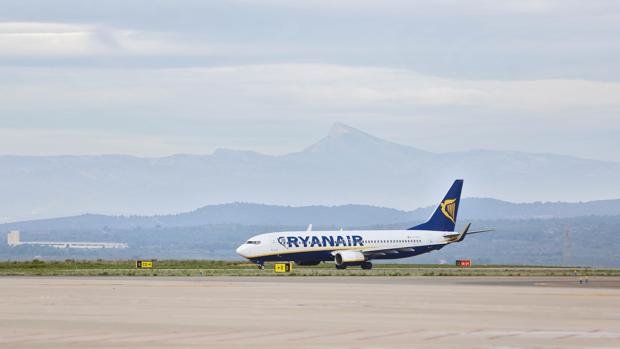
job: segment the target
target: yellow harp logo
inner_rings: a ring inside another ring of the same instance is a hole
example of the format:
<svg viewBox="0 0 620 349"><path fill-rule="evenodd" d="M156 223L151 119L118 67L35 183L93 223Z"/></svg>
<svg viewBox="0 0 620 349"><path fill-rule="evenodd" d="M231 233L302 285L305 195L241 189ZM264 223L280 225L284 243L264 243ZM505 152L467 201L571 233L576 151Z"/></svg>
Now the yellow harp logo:
<svg viewBox="0 0 620 349"><path fill-rule="evenodd" d="M441 211L444 215L446 217L452 221L454 224L455 222L455 217L456 199L445 199L440 205Z"/></svg>

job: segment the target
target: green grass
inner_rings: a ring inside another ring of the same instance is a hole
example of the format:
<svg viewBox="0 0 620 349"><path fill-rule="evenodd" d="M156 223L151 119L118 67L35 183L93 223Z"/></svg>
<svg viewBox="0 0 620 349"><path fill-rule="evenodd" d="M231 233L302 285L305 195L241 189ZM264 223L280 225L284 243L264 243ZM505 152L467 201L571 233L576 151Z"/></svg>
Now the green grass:
<svg viewBox="0 0 620 349"><path fill-rule="evenodd" d="M294 266L292 273L283 275L274 273L272 264L267 264L265 270L258 270L254 264L240 261L192 260L170 260L154 261L154 269L136 269L134 260L116 261L78 261L74 260L58 261L44 261L34 260L21 262L0 262L0 276L198 276L268 276L279 275L284 277L291 276L446 276L571 276L578 275L601 276L620 276L620 269L600 269L536 266L486 265L482 265L469 268L460 268L450 265L406 264L375 264L373 271L362 270L358 267L351 267L346 270L336 270L333 264L323 264L316 266Z"/></svg>

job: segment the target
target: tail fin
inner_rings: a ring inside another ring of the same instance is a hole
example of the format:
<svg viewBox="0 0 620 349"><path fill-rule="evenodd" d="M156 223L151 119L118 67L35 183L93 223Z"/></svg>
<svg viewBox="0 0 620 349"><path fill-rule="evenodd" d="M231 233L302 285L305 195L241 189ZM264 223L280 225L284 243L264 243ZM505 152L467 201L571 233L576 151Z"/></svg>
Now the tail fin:
<svg viewBox="0 0 620 349"><path fill-rule="evenodd" d="M422 224L409 228L409 230L422 230L445 231L454 231L455 227L462 188L463 184L463 180L459 179L460 180L455 180L451 187L442 201L436 209L428 221Z"/></svg>

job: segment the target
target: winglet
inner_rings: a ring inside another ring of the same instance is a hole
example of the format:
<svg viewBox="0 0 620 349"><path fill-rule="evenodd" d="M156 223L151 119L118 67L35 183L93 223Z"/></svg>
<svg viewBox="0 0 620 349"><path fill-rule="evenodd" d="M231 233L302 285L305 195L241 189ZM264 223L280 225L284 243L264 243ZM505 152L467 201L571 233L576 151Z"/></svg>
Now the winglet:
<svg viewBox="0 0 620 349"><path fill-rule="evenodd" d="M451 243L463 241L469 230L472 223L468 223L465 227L460 233L456 234L445 234L444 237L448 241L446 242Z"/></svg>
<svg viewBox="0 0 620 349"><path fill-rule="evenodd" d="M456 242L460 242L463 241L469 230L471 225L471 223L468 223L463 230L459 235L456 241Z"/></svg>

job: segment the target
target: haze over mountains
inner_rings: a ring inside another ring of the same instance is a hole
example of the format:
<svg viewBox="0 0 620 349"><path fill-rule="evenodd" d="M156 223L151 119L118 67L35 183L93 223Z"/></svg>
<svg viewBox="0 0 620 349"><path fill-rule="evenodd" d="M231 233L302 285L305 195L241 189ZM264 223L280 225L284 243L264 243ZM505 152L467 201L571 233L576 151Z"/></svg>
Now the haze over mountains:
<svg viewBox="0 0 620 349"><path fill-rule="evenodd" d="M144 158L122 155L80 156L0 156L0 189L7 204L0 206L0 222L70 215L92 212L110 214L160 214L189 211L201 206L233 202L258 202L282 205L340 205L357 203L411 210L415 208L433 204L438 201L455 178L465 178L464 197L491 197L514 202L549 201L587 201L620 197L620 186L616 183L620 175L620 163L583 159L569 156L486 150L474 150L446 153L433 153L383 140L342 124L335 124L325 138L301 151L279 156L269 156L249 151L219 150L210 155L176 155L159 158Z"/></svg>

